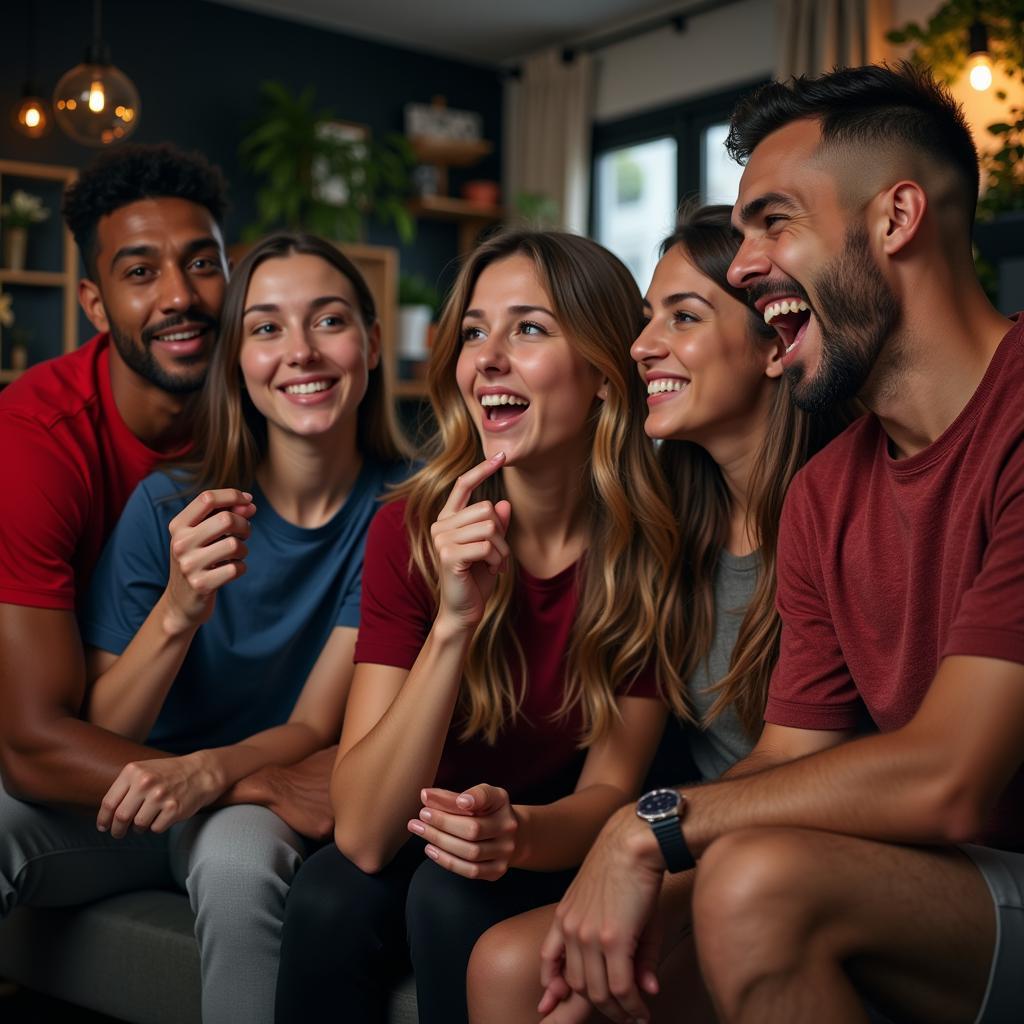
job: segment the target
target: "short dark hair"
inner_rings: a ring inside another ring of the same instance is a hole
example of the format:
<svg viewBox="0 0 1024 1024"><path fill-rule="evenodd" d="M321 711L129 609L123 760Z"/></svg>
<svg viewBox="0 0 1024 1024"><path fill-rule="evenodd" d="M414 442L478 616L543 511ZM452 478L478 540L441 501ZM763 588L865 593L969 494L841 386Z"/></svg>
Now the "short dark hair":
<svg viewBox="0 0 1024 1024"><path fill-rule="evenodd" d="M950 92L932 78L929 71L902 60L893 66L884 64L838 69L813 79L803 75L784 82L766 83L740 101L732 116L726 147L731 157L744 164L758 144L768 135L794 121L811 118L818 119L824 145L890 143L894 141L926 154L932 161L954 170L960 182L963 207L969 225L973 223L979 188L978 156L963 111Z"/></svg>
<svg viewBox="0 0 1024 1024"><path fill-rule="evenodd" d="M198 153L185 153L173 145L164 143L153 145L136 144L123 146L102 154L87 167L65 192L62 205L63 216L77 243L88 273L95 276L97 251L97 224L101 218L132 202L147 198L181 198L205 207L219 226L222 222L226 207L226 183L220 170Z"/></svg>

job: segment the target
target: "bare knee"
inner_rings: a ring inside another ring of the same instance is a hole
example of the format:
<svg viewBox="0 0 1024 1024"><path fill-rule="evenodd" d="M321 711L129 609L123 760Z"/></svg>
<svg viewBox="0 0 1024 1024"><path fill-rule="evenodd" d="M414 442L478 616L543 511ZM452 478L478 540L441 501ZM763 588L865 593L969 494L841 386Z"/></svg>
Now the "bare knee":
<svg viewBox="0 0 1024 1024"><path fill-rule="evenodd" d="M477 942L472 953L467 976L467 989L470 1018L475 1024L498 1024L532 1018L541 993L539 981L539 944L533 929L524 929L519 918L513 918L491 927Z"/></svg>

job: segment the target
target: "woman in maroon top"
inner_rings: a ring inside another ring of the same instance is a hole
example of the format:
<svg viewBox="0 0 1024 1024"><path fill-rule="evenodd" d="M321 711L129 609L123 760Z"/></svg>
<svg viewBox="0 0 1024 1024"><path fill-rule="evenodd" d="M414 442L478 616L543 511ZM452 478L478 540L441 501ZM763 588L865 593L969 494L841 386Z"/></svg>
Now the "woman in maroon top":
<svg viewBox="0 0 1024 1024"><path fill-rule="evenodd" d="M557 233L506 233L482 245L464 265L441 323L431 366L430 393L439 429L432 458L377 515L368 537L356 668L332 783L336 845L316 853L300 871L289 898L278 990L278 1019L292 1021L314 1013L342 1014L348 1022L380 1019L389 978L405 963L406 943L416 972L420 1021L450 1023L466 1019L465 970L475 940L493 923L559 896L609 813L636 795L664 725L665 708L658 694L676 689L681 638L676 615L657 600L677 556L677 529L652 447L643 432L644 393L628 352L643 319L642 299L628 271L615 257L588 239Z"/></svg>

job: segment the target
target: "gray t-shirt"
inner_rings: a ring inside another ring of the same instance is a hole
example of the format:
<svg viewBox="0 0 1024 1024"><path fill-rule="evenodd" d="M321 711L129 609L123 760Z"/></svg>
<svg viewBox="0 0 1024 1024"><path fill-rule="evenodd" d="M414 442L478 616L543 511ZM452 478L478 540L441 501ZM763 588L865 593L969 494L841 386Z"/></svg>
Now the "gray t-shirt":
<svg viewBox="0 0 1024 1024"><path fill-rule="evenodd" d="M697 721L701 722L717 696L707 689L727 674L740 626L757 584L760 560L758 551L739 557L723 549L716 572L714 587L715 617L713 642L707 658L687 684L688 696ZM715 779L750 752L753 742L742 727L733 709L729 708L714 721L707 730L690 728L685 730L690 741L692 757L703 780Z"/></svg>

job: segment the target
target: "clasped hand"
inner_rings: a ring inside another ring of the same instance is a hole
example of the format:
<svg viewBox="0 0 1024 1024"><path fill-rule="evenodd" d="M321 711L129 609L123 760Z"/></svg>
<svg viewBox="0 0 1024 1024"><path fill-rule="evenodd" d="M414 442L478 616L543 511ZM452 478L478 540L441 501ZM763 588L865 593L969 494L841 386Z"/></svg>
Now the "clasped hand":
<svg viewBox="0 0 1024 1024"><path fill-rule="evenodd" d="M256 510L250 493L232 488L202 491L167 526L171 537L169 576L165 597L170 616L169 625L172 632L184 632L208 620L213 611L216 590L245 573L244 557L249 553L245 543L251 532L250 520Z"/></svg>
<svg viewBox="0 0 1024 1024"><path fill-rule="evenodd" d="M422 807L418 818L408 822L408 830L428 841L424 852L443 868L464 877L475 879L495 880L503 876L511 866L517 847L518 820L505 790L484 783L461 793L435 788L421 790Z"/></svg>

